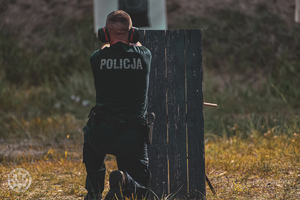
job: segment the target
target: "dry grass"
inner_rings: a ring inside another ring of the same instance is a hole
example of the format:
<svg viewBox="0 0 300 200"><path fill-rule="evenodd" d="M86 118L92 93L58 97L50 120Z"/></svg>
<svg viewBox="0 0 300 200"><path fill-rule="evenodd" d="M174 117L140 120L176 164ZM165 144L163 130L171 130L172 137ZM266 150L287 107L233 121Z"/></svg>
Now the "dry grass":
<svg viewBox="0 0 300 200"><path fill-rule="evenodd" d="M217 191L217 196L213 196L208 190L208 199L300 199L300 136L296 132L293 137L289 138L285 136L279 136L273 135L272 131L269 131L261 137L254 137L245 141L240 141L237 136L228 140L221 139L216 142L211 142L206 145L206 166L207 172Z"/></svg>
<svg viewBox="0 0 300 200"><path fill-rule="evenodd" d="M293 137L279 136L274 136L271 130L262 136L258 137L253 136L250 140L241 140L236 137L228 139L217 139L206 144L206 169L209 177L217 192L216 196L212 195L210 190L207 186L207 199L300 199L300 138L299 133L295 133ZM84 165L80 159L70 157L71 152L59 153L55 150L51 150L43 157L38 159L33 157L21 157L10 162L2 162L0 165L1 176L0 180L1 184L1 188L0 197L11 199L82 199L86 192L84 188L85 178L86 174ZM18 193L9 189L7 181L8 175L14 168L23 168L30 172L33 180L29 189L23 193ZM107 177L109 173L117 168L115 159L110 156L106 160L106 165L108 170ZM107 186L104 193L107 194Z"/></svg>
<svg viewBox="0 0 300 200"><path fill-rule="evenodd" d="M41 160L35 160L34 158L24 157L17 160L18 164L10 162L11 163L4 163L0 164L1 178L0 177L1 187L0 198L17 199L83 199L87 192L84 188L86 174L84 165L80 159L73 159L69 157L67 152L63 155L57 154L54 150L50 150ZM17 168L22 168L27 170L31 174L32 180L30 188L25 193L19 193L11 190L8 185L7 178L8 180L8 175L12 170ZM108 167L107 174L107 179L110 172L116 169L116 162L110 155L106 161L106 166ZM108 182L104 193L108 193ZM52 159L48 159L49 155L52 155Z"/></svg>

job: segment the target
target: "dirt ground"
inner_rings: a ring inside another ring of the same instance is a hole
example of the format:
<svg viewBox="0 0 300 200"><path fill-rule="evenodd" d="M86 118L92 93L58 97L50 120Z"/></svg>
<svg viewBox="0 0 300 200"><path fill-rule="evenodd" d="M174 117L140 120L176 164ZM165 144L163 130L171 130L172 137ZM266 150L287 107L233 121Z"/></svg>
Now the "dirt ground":
<svg viewBox="0 0 300 200"><path fill-rule="evenodd" d="M41 29L48 30L56 26L55 22L55 18L81 18L85 17L93 12L93 0L29 0L25 1L21 0L0 0L0 29L7 28L14 31L17 31L20 39L23 39L38 43L42 42L40 37L38 35ZM266 8L271 11L276 13L287 22L293 22L294 18L295 2L294 0L287 1L285 0L253 0L249 1L243 0L212 0L208 1L200 0L166 0L167 4L167 8L168 24L171 25L175 23L178 18L190 16L202 16L213 17L218 10L226 8L243 10L243 12L251 14L255 9L262 7Z"/></svg>

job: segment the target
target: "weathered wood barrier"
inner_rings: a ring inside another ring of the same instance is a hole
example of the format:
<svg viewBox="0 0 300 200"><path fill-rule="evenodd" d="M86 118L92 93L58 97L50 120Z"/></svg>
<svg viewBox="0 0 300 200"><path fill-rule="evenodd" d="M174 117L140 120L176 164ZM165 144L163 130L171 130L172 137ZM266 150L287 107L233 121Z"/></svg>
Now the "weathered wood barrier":
<svg viewBox="0 0 300 200"><path fill-rule="evenodd" d="M176 194L176 198L190 198L201 199L206 196L205 183L205 167L204 144L203 98L202 87L203 74L202 67L202 30L140 30L140 40L143 45L151 50L153 59L151 66L149 96L149 107L148 111L155 112L156 118L154 128L153 143L149 146L150 168L152 174L150 187L160 198L164 195L172 194Z"/></svg>

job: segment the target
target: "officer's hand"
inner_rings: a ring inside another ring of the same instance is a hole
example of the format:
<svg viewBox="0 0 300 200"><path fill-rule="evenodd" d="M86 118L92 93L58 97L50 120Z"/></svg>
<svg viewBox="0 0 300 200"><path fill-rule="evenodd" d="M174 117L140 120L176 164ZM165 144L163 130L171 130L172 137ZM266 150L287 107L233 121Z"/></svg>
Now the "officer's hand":
<svg viewBox="0 0 300 200"><path fill-rule="evenodd" d="M135 43L129 43L130 46L141 46L143 45L139 42Z"/></svg>
<svg viewBox="0 0 300 200"><path fill-rule="evenodd" d="M110 44L106 43L108 44L105 44L100 48L103 49L107 47L108 49L110 46Z"/></svg>

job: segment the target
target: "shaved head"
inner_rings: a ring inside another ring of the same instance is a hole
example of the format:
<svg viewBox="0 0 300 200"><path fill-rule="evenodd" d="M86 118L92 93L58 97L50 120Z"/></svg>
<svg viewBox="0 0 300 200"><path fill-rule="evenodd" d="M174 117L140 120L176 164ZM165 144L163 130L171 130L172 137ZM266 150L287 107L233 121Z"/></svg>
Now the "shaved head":
<svg viewBox="0 0 300 200"><path fill-rule="evenodd" d="M128 31L132 26L132 22L130 17L126 12L121 10L117 10L110 13L107 17L106 22L106 26L109 31L110 35L114 37L123 38L121 37L127 38L128 36Z"/></svg>

